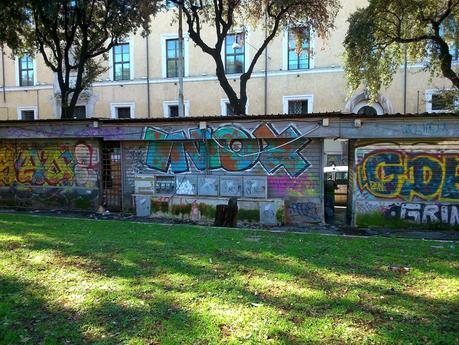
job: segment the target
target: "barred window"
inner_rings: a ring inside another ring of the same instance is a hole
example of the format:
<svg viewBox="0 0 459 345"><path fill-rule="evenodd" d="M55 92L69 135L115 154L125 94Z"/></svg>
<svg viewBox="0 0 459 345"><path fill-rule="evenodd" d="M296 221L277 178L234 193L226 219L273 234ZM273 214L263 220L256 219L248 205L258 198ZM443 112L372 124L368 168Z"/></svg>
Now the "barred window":
<svg viewBox="0 0 459 345"><path fill-rule="evenodd" d="M304 114L308 113L308 100L289 100L288 103L288 114Z"/></svg>

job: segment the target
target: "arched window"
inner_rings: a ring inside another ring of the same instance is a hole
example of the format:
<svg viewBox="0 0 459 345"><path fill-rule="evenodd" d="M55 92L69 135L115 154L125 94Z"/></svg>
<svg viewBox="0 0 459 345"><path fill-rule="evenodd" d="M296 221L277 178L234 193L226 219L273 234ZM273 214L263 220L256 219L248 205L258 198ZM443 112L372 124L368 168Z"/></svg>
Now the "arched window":
<svg viewBox="0 0 459 345"><path fill-rule="evenodd" d="M374 107L367 105L365 106L364 106L358 110L357 114L362 115L378 115L377 111Z"/></svg>
<svg viewBox="0 0 459 345"><path fill-rule="evenodd" d="M372 102L369 97L368 93L364 91L358 94L357 94L348 101L345 107L345 112L350 113L364 115L378 115L389 114L393 113L393 109L391 103L388 98L383 95L379 94L375 101L376 102Z"/></svg>
<svg viewBox="0 0 459 345"><path fill-rule="evenodd" d="M372 103L367 99L368 100L363 100L358 103L353 107L352 112L356 114L363 115L383 115L385 112L383 108L380 103Z"/></svg>

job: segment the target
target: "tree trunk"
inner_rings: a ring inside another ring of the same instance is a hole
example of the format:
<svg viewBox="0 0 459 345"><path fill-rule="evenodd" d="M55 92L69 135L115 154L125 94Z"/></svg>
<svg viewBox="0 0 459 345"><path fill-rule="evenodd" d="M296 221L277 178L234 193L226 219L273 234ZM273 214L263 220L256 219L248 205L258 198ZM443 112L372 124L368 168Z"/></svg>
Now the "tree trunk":
<svg viewBox="0 0 459 345"><path fill-rule="evenodd" d="M214 226L227 227L237 227L237 219L238 211L237 198L233 197L229 199L228 205L216 205L216 213L215 217Z"/></svg>
<svg viewBox="0 0 459 345"><path fill-rule="evenodd" d="M215 217L214 226L220 227L224 226L225 220L225 216L227 205L220 204L222 205L216 205L216 213Z"/></svg>
<svg viewBox="0 0 459 345"><path fill-rule="evenodd" d="M61 89L61 119L68 119L72 117L72 114L68 111L70 110L68 106L68 94L66 91L62 91Z"/></svg>
<svg viewBox="0 0 459 345"><path fill-rule="evenodd" d="M80 93L81 95L82 89L81 91L78 87L72 94L71 100L69 105L68 110L71 112L72 116L71 116L73 119L74 115L74 111L79 98Z"/></svg>
<svg viewBox="0 0 459 345"><path fill-rule="evenodd" d="M231 106L235 115L245 115L246 111L245 102L243 106L241 104L240 99L228 81L223 63L221 59L220 52L213 55L214 60L216 63L216 74L220 84L227 96Z"/></svg>
<svg viewBox="0 0 459 345"><path fill-rule="evenodd" d="M231 197L226 208L225 213L225 217L224 226L226 227L230 227L234 228L237 227L237 221L238 209L237 198L235 197Z"/></svg>

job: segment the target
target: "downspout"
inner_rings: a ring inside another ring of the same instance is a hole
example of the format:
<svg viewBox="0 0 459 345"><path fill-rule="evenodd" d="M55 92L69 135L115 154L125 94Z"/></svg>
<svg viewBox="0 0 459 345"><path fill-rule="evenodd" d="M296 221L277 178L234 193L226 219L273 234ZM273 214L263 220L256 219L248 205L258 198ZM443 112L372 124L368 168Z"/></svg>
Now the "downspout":
<svg viewBox="0 0 459 345"><path fill-rule="evenodd" d="M6 102L6 98L5 81L5 68L4 57L5 53L4 52L4 47L2 43L1 48L1 57L2 63L1 61L2 67L2 84L3 100L5 104Z"/></svg>
<svg viewBox="0 0 459 345"><path fill-rule="evenodd" d="M179 117L185 117L184 102L184 93L183 95L184 89L184 67L183 44L183 26L182 22L183 10L183 3L179 3L178 34L178 47L179 51L178 55L178 97Z"/></svg>
<svg viewBox="0 0 459 345"><path fill-rule="evenodd" d="M417 94L417 100L416 109L416 113L419 114L419 108L420 96L420 92L418 89Z"/></svg>
<svg viewBox="0 0 459 345"><path fill-rule="evenodd" d="M36 119L39 119L40 117L40 105L39 92L39 88L37 88L36 91L36 98L37 108Z"/></svg>
<svg viewBox="0 0 459 345"><path fill-rule="evenodd" d="M265 54L264 69L264 114L267 115L268 111L268 44L265 49L264 56ZM267 14L265 10L265 42L267 38Z"/></svg>
<svg viewBox="0 0 459 345"><path fill-rule="evenodd" d="M405 45L404 58L404 96L403 111L405 115L407 112L407 48Z"/></svg>
<svg viewBox="0 0 459 345"><path fill-rule="evenodd" d="M151 110L150 91L150 74L149 55L149 34L147 34L146 37L146 56L147 80L147 110L148 118L152 117L151 116Z"/></svg>

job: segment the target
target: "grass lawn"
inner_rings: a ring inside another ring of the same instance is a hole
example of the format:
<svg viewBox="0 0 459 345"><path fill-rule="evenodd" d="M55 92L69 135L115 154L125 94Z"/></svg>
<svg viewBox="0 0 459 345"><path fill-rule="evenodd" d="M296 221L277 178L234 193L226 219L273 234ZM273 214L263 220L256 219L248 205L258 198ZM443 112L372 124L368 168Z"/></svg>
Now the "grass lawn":
<svg viewBox="0 0 459 345"><path fill-rule="evenodd" d="M358 238L259 232L170 225L149 225L112 221L92 221L20 215L0 215L0 344L242 344L459 344L459 266L457 246L447 243L379 238ZM393 265L411 267L405 275L388 269Z"/></svg>

